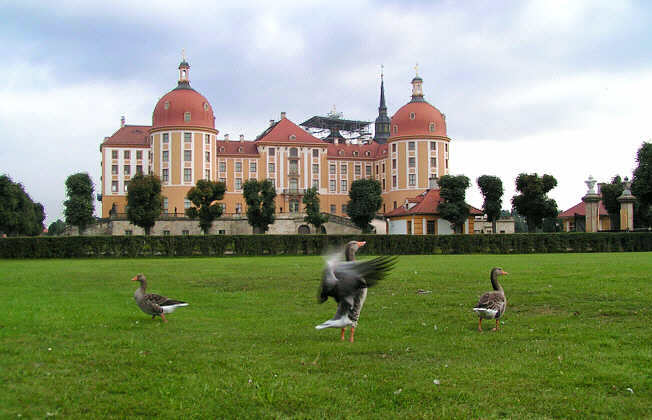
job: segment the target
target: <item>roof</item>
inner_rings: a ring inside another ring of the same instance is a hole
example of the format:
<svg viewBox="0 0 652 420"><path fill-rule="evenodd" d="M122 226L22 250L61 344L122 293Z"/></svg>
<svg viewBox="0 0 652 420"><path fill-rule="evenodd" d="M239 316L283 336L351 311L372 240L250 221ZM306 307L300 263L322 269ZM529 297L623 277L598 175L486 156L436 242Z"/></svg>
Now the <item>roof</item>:
<svg viewBox="0 0 652 420"><path fill-rule="evenodd" d="M380 144L376 142L373 142L368 144L332 144L328 143L327 148L327 155L328 159L349 159L374 160L379 157L387 154L387 144Z"/></svg>
<svg viewBox="0 0 652 420"><path fill-rule="evenodd" d="M125 125L120 128L111 136L106 138L100 147L108 146L139 147L149 147L149 131L152 126L138 125Z"/></svg>
<svg viewBox="0 0 652 420"><path fill-rule="evenodd" d="M313 136L302 128L291 121L288 118L284 117L283 118L269 127L256 139L255 143L276 143L303 145L316 145L325 146L327 143L318 138Z"/></svg>
<svg viewBox="0 0 652 420"><path fill-rule="evenodd" d="M560 213L558 217L560 218L580 216L586 216L586 203L580 202L574 206ZM608 213L602 202L603 201L599 201L599 216L608 216Z"/></svg>
<svg viewBox="0 0 652 420"><path fill-rule="evenodd" d="M387 217L421 214L438 214L438 207L440 203L444 202L444 199L440 197L440 189L429 189L415 197L406 199L408 203L414 203L414 206L408 208L404 205L396 208L389 212L385 213L386 218ZM470 214L473 215L483 215L482 211L472 206L469 206Z"/></svg>
<svg viewBox="0 0 652 420"><path fill-rule="evenodd" d="M400 108L391 118L391 129L390 142L392 138L408 136L423 136L427 138L435 136L446 136L446 124L444 116L436 107L425 101L419 102L409 102ZM434 128L431 130L431 123L434 123ZM397 126L397 132L394 131Z"/></svg>
<svg viewBox="0 0 652 420"><path fill-rule="evenodd" d="M153 112L152 119L152 124L153 128L176 126L199 127L213 129L215 128L215 117L211 105L205 97L195 90L191 88L187 82L180 82L177 87L164 95L157 103ZM190 120L186 122L185 117L186 112L190 112Z"/></svg>
<svg viewBox="0 0 652 420"><path fill-rule="evenodd" d="M226 156L230 155L243 156L258 156L259 154L257 148L256 143L252 141L232 141L218 140L216 143L216 152L217 156Z"/></svg>

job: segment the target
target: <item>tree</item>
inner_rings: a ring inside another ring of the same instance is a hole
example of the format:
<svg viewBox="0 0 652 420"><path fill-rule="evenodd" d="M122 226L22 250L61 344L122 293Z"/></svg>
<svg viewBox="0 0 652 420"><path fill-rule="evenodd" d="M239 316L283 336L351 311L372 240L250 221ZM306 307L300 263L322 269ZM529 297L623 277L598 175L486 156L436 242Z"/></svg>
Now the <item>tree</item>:
<svg viewBox="0 0 652 420"><path fill-rule="evenodd" d="M503 187L501 179L495 176L483 175L477 179L477 183L484 197L483 208L484 213L486 214L488 219L492 224L492 232L496 234L496 221L500 216L502 204Z"/></svg>
<svg viewBox="0 0 652 420"><path fill-rule="evenodd" d="M618 174L612 178L611 184L602 184L600 188L602 199L602 203L609 214L611 229L618 230L620 229L620 219L619 215L620 211L620 204L617 199L624 191L624 185L622 180Z"/></svg>
<svg viewBox="0 0 652 420"><path fill-rule="evenodd" d="M381 189L381 185L377 180L367 179L360 179L352 182L349 194L350 201L347 204L347 213L355 225L357 226L365 233L371 232L373 227L369 223L375 216L382 204Z"/></svg>
<svg viewBox="0 0 652 420"><path fill-rule="evenodd" d="M199 224L204 234L207 234L211 227L214 220L220 217L222 213L222 206L216 202L223 199L226 188L224 182L215 182L201 179L197 181L196 186L190 189L186 196L194 206L186 209L185 213L188 217L193 219L199 217Z"/></svg>
<svg viewBox="0 0 652 420"><path fill-rule="evenodd" d="M247 216L249 224L253 227L255 233L264 233L269 229L269 225L274 223L275 219L275 202L276 192L273 183L268 179L262 181L258 181L254 179L250 179L243 184L243 194L247 207Z"/></svg>
<svg viewBox="0 0 652 420"><path fill-rule="evenodd" d="M445 175L440 178L439 184L440 186L440 197L444 199L444 202L440 203L438 207L438 212L442 218L451 222L454 226L455 233L463 233L464 229L464 225L468 219L469 213L469 206L465 202L465 191L470 186L470 182L469 178L463 175L453 176L449 175Z"/></svg>
<svg viewBox="0 0 652 420"><path fill-rule="evenodd" d="M515 210L526 218L528 227L528 232L532 233L536 232L537 227L541 228L543 219L549 217L553 218L557 216L558 211L556 201L548 198L546 194L557 185L557 181L553 176L545 174L540 178L537 173L530 174L520 173L516 179L516 190L522 194L513 196L512 201L512 205Z"/></svg>
<svg viewBox="0 0 652 420"><path fill-rule="evenodd" d="M317 233L321 232L322 225L328 221L328 216L320 213L320 203L319 194L316 188L313 187L306 190L302 201L305 206L306 215L304 219L306 222L314 226Z"/></svg>
<svg viewBox="0 0 652 420"><path fill-rule="evenodd" d="M45 216L44 207L39 203L33 202L20 183L14 183L9 176L3 174L0 178L0 232L9 235L28 235L33 236L41 234L44 228L43 223Z"/></svg>
<svg viewBox="0 0 652 420"><path fill-rule="evenodd" d="M151 229L154 225L161 212L162 199L161 194L161 180L156 176L151 174L147 175L137 174L132 178L128 188L127 201L127 216L131 223L141 227L145 230L145 234L149 235Z"/></svg>
<svg viewBox="0 0 652 420"><path fill-rule="evenodd" d="M51 223L48 228L48 233L46 233L50 236L58 236L64 233L65 231L66 226L65 222L60 219L56 221Z"/></svg>
<svg viewBox="0 0 652 420"><path fill-rule="evenodd" d="M93 211L94 213L94 203L93 199L94 185L88 173L78 173L69 176L65 181L67 199L64 203L64 212L65 220L68 225L77 226L80 234L91 224L94 222Z"/></svg>
<svg viewBox="0 0 652 420"><path fill-rule="evenodd" d="M652 212L651 208L652 204L652 143L648 142L644 142L637 152L637 157L636 159L638 164L633 173L632 184L631 188L632 194L636 197L638 204L638 209L637 213L638 219L634 221L637 226L646 227L652 225Z"/></svg>

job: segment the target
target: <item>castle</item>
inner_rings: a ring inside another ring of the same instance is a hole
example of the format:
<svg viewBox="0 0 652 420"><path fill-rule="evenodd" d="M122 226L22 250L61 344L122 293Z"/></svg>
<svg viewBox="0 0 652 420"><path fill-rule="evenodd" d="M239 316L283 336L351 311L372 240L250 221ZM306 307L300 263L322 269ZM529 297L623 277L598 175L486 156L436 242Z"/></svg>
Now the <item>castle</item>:
<svg viewBox="0 0 652 420"><path fill-rule="evenodd" d="M162 181L163 214L183 216L185 208L191 205L186 195L200 178L226 183L226 193L221 203L224 216L243 214L247 211L241 188L247 179L272 179L277 192L276 205L277 215L300 213L303 193L307 188L315 187L319 190L322 212L347 218L346 207L350 185L357 179L370 178L378 180L382 188L382 213L387 213L403 205L407 200L435 186L437 178L448 174L449 148L450 139L447 135L445 116L424 99L422 78L417 74L412 80L411 99L389 119L385 102L384 83L381 75L380 99L374 137L364 141L349 142L332 134L325 139L319 138L306 129L292 121L281 111L279 120L272 120L267 128L254 141L224 135L220 138L211 104L203 95L191 87L189 75L190 65L184 58L178 66L179 74L177 86L160 98L153 111L152 125L126 125L123 117L120 128L112 135L105 138L100 147L102 164L101 185L102 218L125 213L129 180L138 173L157 175Z"/></svg>

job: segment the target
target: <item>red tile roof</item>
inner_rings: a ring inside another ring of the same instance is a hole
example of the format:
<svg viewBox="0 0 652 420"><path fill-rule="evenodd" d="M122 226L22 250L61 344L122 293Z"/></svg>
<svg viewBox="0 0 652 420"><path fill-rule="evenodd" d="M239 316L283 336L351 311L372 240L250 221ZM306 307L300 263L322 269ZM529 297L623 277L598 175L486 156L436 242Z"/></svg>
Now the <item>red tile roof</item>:
<svg viewBox="0 0 652 420"><path fill-rule="evenodd" d="M583 202L581 202L565 211L560 213L558 217L562 218L569 217L574 217L575 215L582 216L586 216L586 204ZM608 213L601 200L599 203L599 216L608 216Z"/></svg>
<svg viewBox="0 0 652 420"><path fill-rule="evenodd" d="M252 141L230 141L218 140L216 143L216 154L219 156L226 156L230 155L241 156L259 156L256 143Z"/></svg>
<svg viewBox="0 0 652 420"><path fill-rule="evenodd" d="M149 131L152 126L136 125L125 125L119 129L111 136L105 139L101 146L101 147L108 146L145 147L149 147Z"/></svg>
<svg viewBox="0 0 652 420"><path fill-rule="evenodd" d="M329 159L363 159L374 160L379 157L386 156L387 150L387 144L381 144L374 142L362 145L360 144L332 144L328 143L327 150L327 155Z"/></svg>
<svg viewBox="0 0 652 420"><path fill-rule="evenodd" d="M409 209L404 205L396 208L389 212L385 213L386 217L396 216L422 214L438 214L438 205L444 201L440 196L440 189L429 189L415 197L407 199L408 203L417 203ZM483 215L482 211L472 206L469 206L471 215Z"/></svg>
<svg viewBox="0 0 652 420"><path fill-rule="evenodd" d="M313 136L302 128L291 121L287 118L283 117L283 118L267 129L256 141L258 143L277 143L303 145L323 145L327 144L320 139Z"/></svg>

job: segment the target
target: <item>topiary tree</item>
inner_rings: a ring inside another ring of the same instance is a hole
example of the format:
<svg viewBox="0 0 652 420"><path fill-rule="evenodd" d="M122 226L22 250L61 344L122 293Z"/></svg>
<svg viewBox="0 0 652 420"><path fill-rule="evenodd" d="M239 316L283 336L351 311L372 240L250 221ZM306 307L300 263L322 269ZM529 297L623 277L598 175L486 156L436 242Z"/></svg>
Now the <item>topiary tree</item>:
<svg viewBox="0 0 652 420"><path fill-rule="evenodd" d="M449 175L445 175L440 178L439 184L440 186L440 197L444 199L444 202L440 203L438 207L438 212L442 218L451 222L454 226L455 233L463 233L465 224L469 216L469 205L465 203L465 191L470 186L470 182L469 178L463 175L453 176Z"/></svg>
<svg viewBox="0 0 652 420"><path fill-rule="evenodd" d="M632 184L631 188L632 194L637 198L638 208L636 212L635 225L641 227L647 227L652 226L652 143L648 142L644 142L637 152L637 157L636 159L638 164L633 173Z"/></svg>
<svg viewBox="0 0 652 420"><path fill-rule="evenodd" d="M94 222L94 202L93 198L94 186L92 181L88 173L78 173L69 176L65 182L67 199L64 203L64 213L66 224L73 226L78 226L80 236L86 228Z"/></svg>
<svg viewBox="0 0 652 420"><path fill-rule="evenodd" d="M50 236L57 236L63 234L65 231L66 226L65 222L60 219L56 221L51 223L48 228L48 233L46 233Z"/></svg>
<svg viewBox="0 0 652 420"><path fill-rule="evenodd" d="M273 183L268 179L261 181L250 179L243 184L243 194L247 207L247 216L249 224L253 227L255 233L263 234L269 229L269 225L274 223L275 219L275 202L276 192Z"/></svg>
<svg viewBox="0 0 652 420"><path fill-rule="evenodd" d="M516 177L516 190L522 194L513 196L512 201L513 208L527 219L528 232L533 233L542 226L543 218L550 217L552 218L556 217L558 212L555 200L547 198L547 193L557 185L557 181L553 176L545 174L540 178L537 173L530 174L522 173Z"/></svg>
<svg viewBox="0 0 652 420"><path fill-rule="evenodd" d="M328 221L328 216L320 213L320 203L319 194L316 188L313 187L306 190L302 200L305 205L306 216L303 218L306 222L314 226L317 233L321 233L322 225Z"/></svg>
<svg viewBox="0 0 652 420"><path fill-rule="evenodd" d="M487 216L488 221L492 223L492 232L496 234L496 221L500 216L502 204L503 187L501 179L497 176L483 175L477 179L477 183L484 198L483 207L483 211Z"/></svg>
<svg viewBox="0 0 652 420"><path fill-rule="evenodd" d="M134 224L141 227L145 230L145 234L149 235L151 229L160 215L162 202L161 191L161 182L159 178L152 174L147 175L137 174L132 178L128 188L127 201L127 218Z"/></svg>
<svg viewBox="0 0 652 420"><path fill-rule="evenodd" d="M381 189L381 185L377 180L369 179L360 179L352 182L349 194L350 201L347 204L347 213L355 225L357 226L365 233L371 232L373 227L369 223L375 216L382 204Z"/></svg>
<svg viewBox="0 0 652 420"><path fill-rule="evenodd" d="M223 182L216 182L202 179L197 181L196 186L190 189L186 197L195 205L190 207L185 210L185 215L192 219L199 217L199 224L204 234L207 234L211 227L214 220L220 217L222 213L222 206L216 201L223 200L226 187Z"/></svg>
<svg viewBox="0 0 652 420"><path fill-rule="evenodd" d="M28 235L33 236L41 234L44 228L43 223L45 216L44 207L39 203L33 202L20 183L14 183L9 176L3 174L0 178L0 232L9 235Z"/></svg>
<svg viewBox="0 0 652 420"><path fill-rule="evenodd" d="M620 203L616 200L624 192L624 185L622 180L619 175L615 175L612 179L610 184L601 184L600 191L603 205L609 214L611 229L618 230L620 229Z"/></svg>

